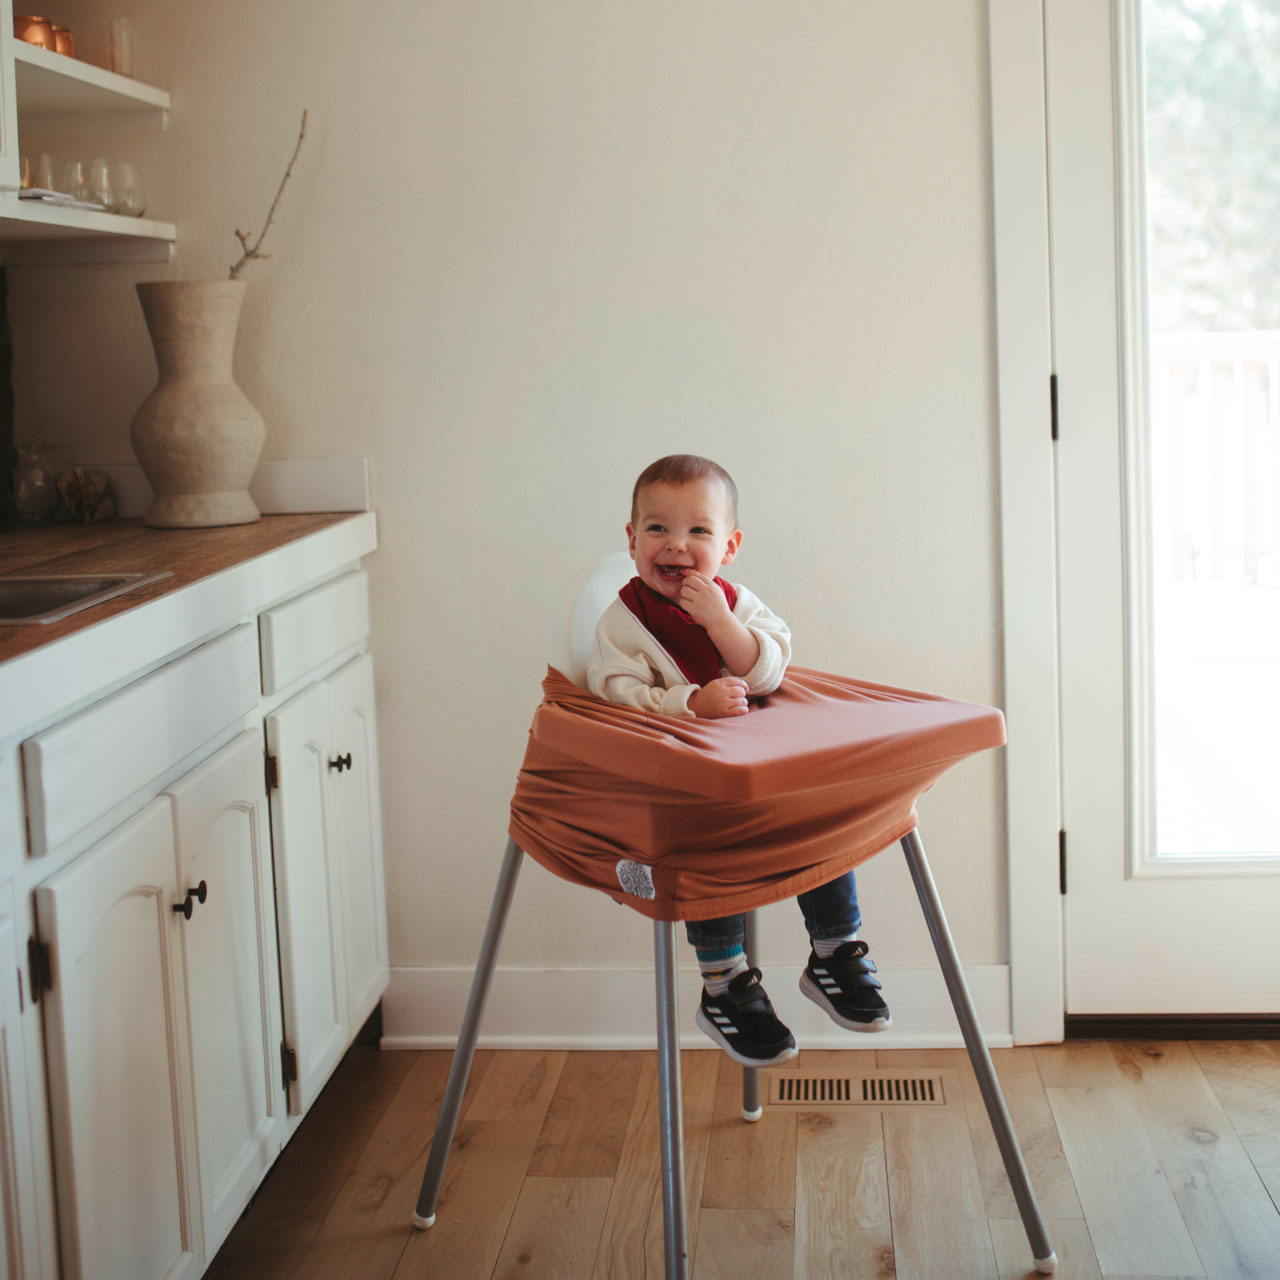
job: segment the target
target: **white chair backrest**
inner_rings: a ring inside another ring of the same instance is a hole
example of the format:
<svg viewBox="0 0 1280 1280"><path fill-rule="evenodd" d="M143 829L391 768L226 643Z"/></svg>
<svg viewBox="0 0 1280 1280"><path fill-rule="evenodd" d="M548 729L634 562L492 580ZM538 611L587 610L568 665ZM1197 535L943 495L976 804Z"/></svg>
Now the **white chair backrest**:
<svg viewBox="0 0 1280 1280"><path fill-rule="evenodd" d="M587 669L591 658L595 631L600 617L622 588L635 574L634 564L628 552L617 552L604 557L581 571L571 580L562 596L552 625L548 663L585 691Z"/></svg>

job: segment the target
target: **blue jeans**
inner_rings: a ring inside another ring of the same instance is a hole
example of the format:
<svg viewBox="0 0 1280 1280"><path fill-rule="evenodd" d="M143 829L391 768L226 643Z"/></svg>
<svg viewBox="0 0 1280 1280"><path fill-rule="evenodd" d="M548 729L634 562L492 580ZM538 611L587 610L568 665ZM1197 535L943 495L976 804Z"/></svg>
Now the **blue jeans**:
<svg viewBox="0 0 1280 1280"><path fill-rule="evenodd" d="M811 940L830 939L844 937L858 929L861 924L854 871L849 871L831 882L796 896ZM728 955L742 947L745 935L745 915L738 914L721 918L686 922L686 938L698 951L723 951Z"/></svg>

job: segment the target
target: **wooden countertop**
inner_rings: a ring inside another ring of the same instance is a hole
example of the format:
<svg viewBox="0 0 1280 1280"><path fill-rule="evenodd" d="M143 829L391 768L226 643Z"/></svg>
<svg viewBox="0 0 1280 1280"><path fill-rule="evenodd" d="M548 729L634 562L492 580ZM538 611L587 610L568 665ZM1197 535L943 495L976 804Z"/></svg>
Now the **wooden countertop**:
<svg viewBox="0 0 1280 1280"><path fill-rule="evenodd" d="M0 576L46 573L145 572L170 571L172 576L80 611L54 623L0 627L0 664L245 562L305 536L352 518L348 513L265 516L255 524L208 529L173 530L148 528L139 520L119 520L87 525L79 524L37 526L0 531Z"/></svg>

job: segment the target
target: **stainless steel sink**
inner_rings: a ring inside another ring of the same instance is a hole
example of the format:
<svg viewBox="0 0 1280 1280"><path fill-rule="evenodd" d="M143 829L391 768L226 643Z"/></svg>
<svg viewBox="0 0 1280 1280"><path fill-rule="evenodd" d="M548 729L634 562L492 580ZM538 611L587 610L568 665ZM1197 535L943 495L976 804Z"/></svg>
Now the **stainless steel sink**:
<svg viewBox="0 0 1280 1280"><path fill-rule="evenodd" d="M172 576L170 571L151 573L73 574L16 575L0 577L0 626L7 626L51 623L74 613L94 606L124 593Z"/></svg>

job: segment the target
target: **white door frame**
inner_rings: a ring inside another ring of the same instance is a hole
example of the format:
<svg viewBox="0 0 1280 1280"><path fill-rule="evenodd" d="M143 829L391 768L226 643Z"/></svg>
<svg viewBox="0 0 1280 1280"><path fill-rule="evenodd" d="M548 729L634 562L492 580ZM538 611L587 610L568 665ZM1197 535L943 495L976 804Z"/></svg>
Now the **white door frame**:
<svg viewBox="0 0 1280 1280"><path fill-rule="evenodd" d="M1005 703L1009 742L1005 752L1010 939L1011 1023L1015 1043L1057 1042L1063 1039L1065 1005L1062 902L1059 882L1058 835L1061 826L1055 465L1050 406L1052 355L1043 12L1040 0L988 0L992 157Z"/></svg>

